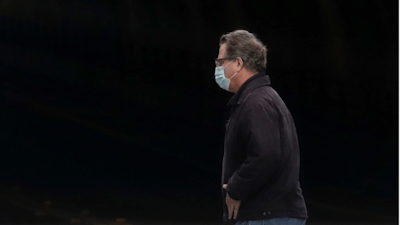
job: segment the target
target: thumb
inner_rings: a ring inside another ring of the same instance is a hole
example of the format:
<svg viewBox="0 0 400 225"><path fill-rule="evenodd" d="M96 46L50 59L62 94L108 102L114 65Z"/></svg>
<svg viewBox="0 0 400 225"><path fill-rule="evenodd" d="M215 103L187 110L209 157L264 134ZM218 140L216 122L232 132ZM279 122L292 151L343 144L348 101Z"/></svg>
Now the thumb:
<svg viewBox="0 0 400 225"><path fill-rule="evenodd" d="M227 190L227 184L223 184L222 188L223 186L223 189Z"/></svg>

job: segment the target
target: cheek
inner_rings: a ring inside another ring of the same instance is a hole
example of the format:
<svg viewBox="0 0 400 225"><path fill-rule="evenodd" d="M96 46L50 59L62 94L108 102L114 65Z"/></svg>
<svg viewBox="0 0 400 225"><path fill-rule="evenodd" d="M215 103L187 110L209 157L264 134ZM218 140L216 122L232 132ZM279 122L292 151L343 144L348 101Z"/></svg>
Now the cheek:
<svg viewBox="0 0 400 225"><path fill-rule="evenodd" d="M232 68L230 66L229 68L225 68L225 74L227 78L230 78L232 76L233 72Z"/></svg>

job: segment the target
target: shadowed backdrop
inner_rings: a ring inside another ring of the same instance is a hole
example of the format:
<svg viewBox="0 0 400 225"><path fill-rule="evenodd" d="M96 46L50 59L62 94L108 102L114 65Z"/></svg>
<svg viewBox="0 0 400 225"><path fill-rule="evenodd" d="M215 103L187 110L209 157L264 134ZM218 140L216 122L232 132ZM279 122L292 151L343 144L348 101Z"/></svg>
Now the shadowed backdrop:
<svg viewBox="0 0 400 225"><path fill-rule="evenodd" d="M66 210L89 210L93 216L112 218L122 217L134 220L163 220L219 221L221 212L220 185L220 166L222 158L226 104L232 94L221 90L214 80L214 60L218 54L220 35L238 29L245 29L256 34L269 50L267 72L275 88L292 112L297 128L302 158L301 181L311 220L354 220L372 217L378 220L397 220L398 160L398 4L394 1L363 0L351 1L236 1L170 1L44 0L40 1L0 0L0 10L1 138L1 180L4 190L12 190L41 202L51 199L54 206ZM0 222L14 221L12 212L0 218ZM4 197L3 202L12 201Z"/></svg>

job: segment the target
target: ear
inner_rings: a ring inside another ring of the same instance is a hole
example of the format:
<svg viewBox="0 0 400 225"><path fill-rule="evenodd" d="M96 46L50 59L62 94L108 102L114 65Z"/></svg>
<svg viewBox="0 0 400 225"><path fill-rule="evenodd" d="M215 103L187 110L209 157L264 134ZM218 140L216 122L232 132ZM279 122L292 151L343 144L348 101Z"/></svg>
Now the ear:
<svg viewBox="0 0 400 225"><path fill-rule="evenodd" d="M244 67L244 62L242 58L238 57L237 58L237 59L235 63L235 64L237 67L239 71Z"/></svg>

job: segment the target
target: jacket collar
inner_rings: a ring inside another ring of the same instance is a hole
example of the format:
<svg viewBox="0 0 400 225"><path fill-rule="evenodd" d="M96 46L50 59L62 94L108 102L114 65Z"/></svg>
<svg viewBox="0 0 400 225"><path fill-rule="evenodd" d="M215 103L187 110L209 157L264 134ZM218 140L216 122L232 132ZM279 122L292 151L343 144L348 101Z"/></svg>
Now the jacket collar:
<svg viewBox="0 0 400 225"><path fill-rule="evenodd" d="M247 94L248 93L253 90L259 87L264 86L270 86L271 84L269 76L264 73L265 72L261 72L259 73L254 75L244 82L237 92L233 96L228 103L228 106L240 105Z"/></svg>

